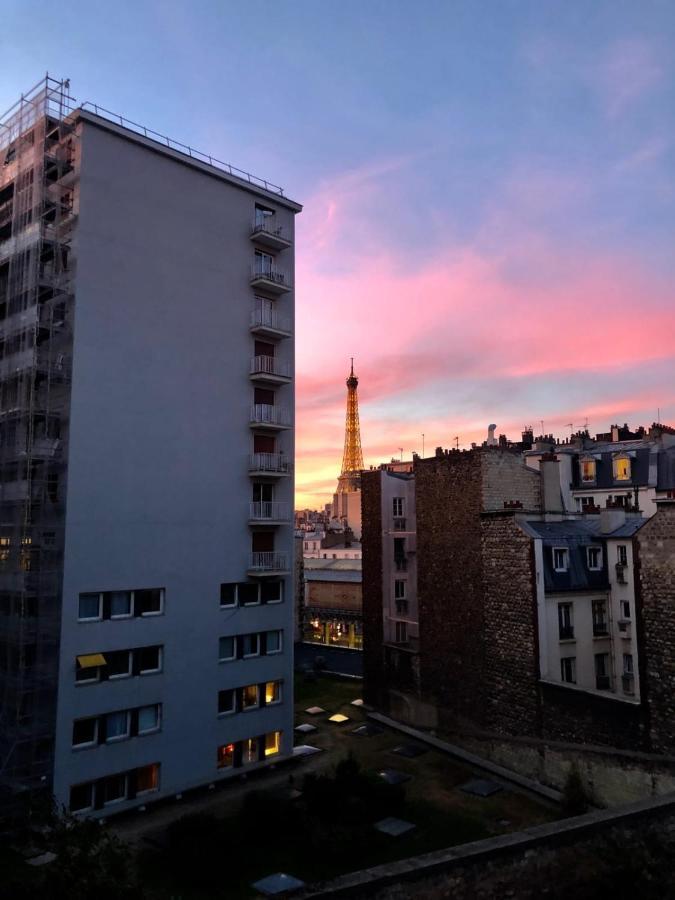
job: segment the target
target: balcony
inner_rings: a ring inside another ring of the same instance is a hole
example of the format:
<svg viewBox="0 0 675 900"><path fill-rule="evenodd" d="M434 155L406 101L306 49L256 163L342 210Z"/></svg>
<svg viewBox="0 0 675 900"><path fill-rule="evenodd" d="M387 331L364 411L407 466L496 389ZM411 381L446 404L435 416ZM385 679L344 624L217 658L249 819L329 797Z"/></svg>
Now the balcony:
<svg viewBox="0 0 675 900"><path fill-rule="evenodd" d="M250 377L252 381L280 384L290 383L292 377L292 370L290 362L280 360L275 357L269 356L254 356L250 362Z"/></svg>
<svg viewBox="0 0 675 900"><path fill-rule="evenodd" d="M255 404L251 406L250 425L259 429L275 431L289 429L292 427L291 422L291 414L289 408L265 404Z"/></svg>
<svg viewBox="0 0 675 900"><path fill-rule="evenodd" d="M593 638L604 638L609 636L609 627L607 621L600 621L593 622Z"/></svg>
<svg viewBox="0 0 675 900"><path fill-rule="evenodd" d="M277 311L266 304L262 303L258 303L251 312L250 331L255 334L262 336L276 339L290 337L292 333L292 325L290 317L281 315Z"/></svg>
<svg viewBox="0 0 675 900"><path fill-rule="evenodd" d="M251 278L250 283L252 287L262 290L272 294L282 294L292 290L292 286L290 282L290 277L285 273L271 267L254 265L251 269Z"/></svg>
<svg viewBox="0 0 675 900"><path fill-rule="evenodd" d="M285 454L276 452L260 452L252 454L249 458L249 462L248 469L250 474L254 476L276 476L280 477L287 476L291 473L292 464L288 459Z"/></svg>
<svg viewBox="0 0 675 900"><path fill-rule="evenodd" d="M270 551L251 552L247 573L252 576L274 576L288 574L290 573L290 568L288 554L284 552Z"/></svg>
<svg viewBox="0 0 675 900"><path fill-rule="evenodd" d="M631 620L623 619L618 620L618 629L621 638L630 640L632 637L632 624Z"/></svg>
<svg viewBox="0 0 675 900"><path fill-rule="evenodd" d="M559 640L575 640L575 635L573 626L559 626Z"/></svg>
<svg viewBox="0 0 675 900"><path fill-rule="evenodd" d="M251 240L257 244L276 251L284 250L290 247L292 242L285 229L274 221L275 216L266 216L263 220L254 222L252 228L250 235Z"/></svg>
<svg viewBox="0 0 675 900"><path fill-rule="evenodd" d="M271 525L282 524L290 522L290 515L288 503L283 501L254 501L250 502L249 522L258 524L262 523Z"/></svg>

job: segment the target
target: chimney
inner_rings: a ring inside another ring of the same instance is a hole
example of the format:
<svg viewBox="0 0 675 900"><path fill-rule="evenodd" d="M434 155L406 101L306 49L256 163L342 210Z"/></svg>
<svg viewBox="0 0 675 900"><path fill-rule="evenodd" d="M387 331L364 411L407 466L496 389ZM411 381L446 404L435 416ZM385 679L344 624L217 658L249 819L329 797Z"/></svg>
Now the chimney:
<svg viewBox="0 0 675 900"><path fill-rule="evenodd" d="M495 437L495 433L497 426L496 424L490 424L488 427L487 446L497 446L497 440Z"/></svg>
<svg viewBox="0 0 675 900"><path fill-rule="evenodd" d="M552 453L546 453L541 458L540 463L540 467L542 491L542 499L543 511L546 513L556 513L560 514L564 511L563 507L560 478L560 463L558 457Z"/></svg>
<svg viewBox="0 0 675 900"><path fill-rule="evenodd" d="M610 534L616 530L624 524L626 520L626 514L624 509L618 508L603 508L600 512L600 532L603 534Z"/></svg>

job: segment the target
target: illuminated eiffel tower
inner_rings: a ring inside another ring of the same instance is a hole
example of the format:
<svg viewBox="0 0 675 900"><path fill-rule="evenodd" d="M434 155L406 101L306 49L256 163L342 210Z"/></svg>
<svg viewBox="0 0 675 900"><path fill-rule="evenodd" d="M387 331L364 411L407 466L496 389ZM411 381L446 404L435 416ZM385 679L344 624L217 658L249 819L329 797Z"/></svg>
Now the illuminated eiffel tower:
<svg viewBox="0 0 675 900"><path fill-rule="evenodd" d="M360 490L360 473L364 467L362 450L361 445L357 390L358 386L358 379L354 372L353 361L352 357L350 374L346 381L347 391L347 401L344 449L341 473L338 480L337 493L346 493Z"/></svg>

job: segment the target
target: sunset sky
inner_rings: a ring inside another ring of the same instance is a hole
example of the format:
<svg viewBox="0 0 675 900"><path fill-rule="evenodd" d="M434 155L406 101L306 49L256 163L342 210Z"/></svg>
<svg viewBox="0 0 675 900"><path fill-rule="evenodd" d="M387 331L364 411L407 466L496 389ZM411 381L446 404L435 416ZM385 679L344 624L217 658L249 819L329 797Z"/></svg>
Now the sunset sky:
<svg viewBox="0 0 675 900"><path fill-rule="evenodd" d="M488 423L515 438L526 423L564 436L588 420L591 431L605 430L615 421L649 425L657 416L675 425L675 2L570 0L566 2L342 0L267 2L142 2L46 4L5 2L0 47L0 107L7 107L45 72L69 78L77 100L91 100L283 185L306 209L297 220L297 505L322 506L334 489L342 454L346 376L352 355L360 382L361 433L366 465L420 450L444 446L484 439Z"/></svg>

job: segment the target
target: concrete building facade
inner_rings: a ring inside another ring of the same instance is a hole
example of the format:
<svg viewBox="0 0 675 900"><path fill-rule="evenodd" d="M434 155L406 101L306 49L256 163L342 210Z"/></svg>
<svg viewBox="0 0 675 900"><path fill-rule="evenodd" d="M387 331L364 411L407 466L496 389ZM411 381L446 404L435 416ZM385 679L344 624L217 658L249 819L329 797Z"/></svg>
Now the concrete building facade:
<svg viewBox="0 0 675 900"><path fill-rule="evenodd" d="M133 129L124 122L79 107L63 111L71 144L73 208L65 301L72 327L72 371L63 428L67 428L61 518L63 557L60 566L58 673L51 727L46 730L48 777L58 802L75 811L99 816L204 784L292 752L293 376L294 217L301 207L268 184ZM35 94L36 117L45 115L44 99ZM41 90L65 93L65 86L48 84ZM15 773L30 783L31 770Z"/></svg>

